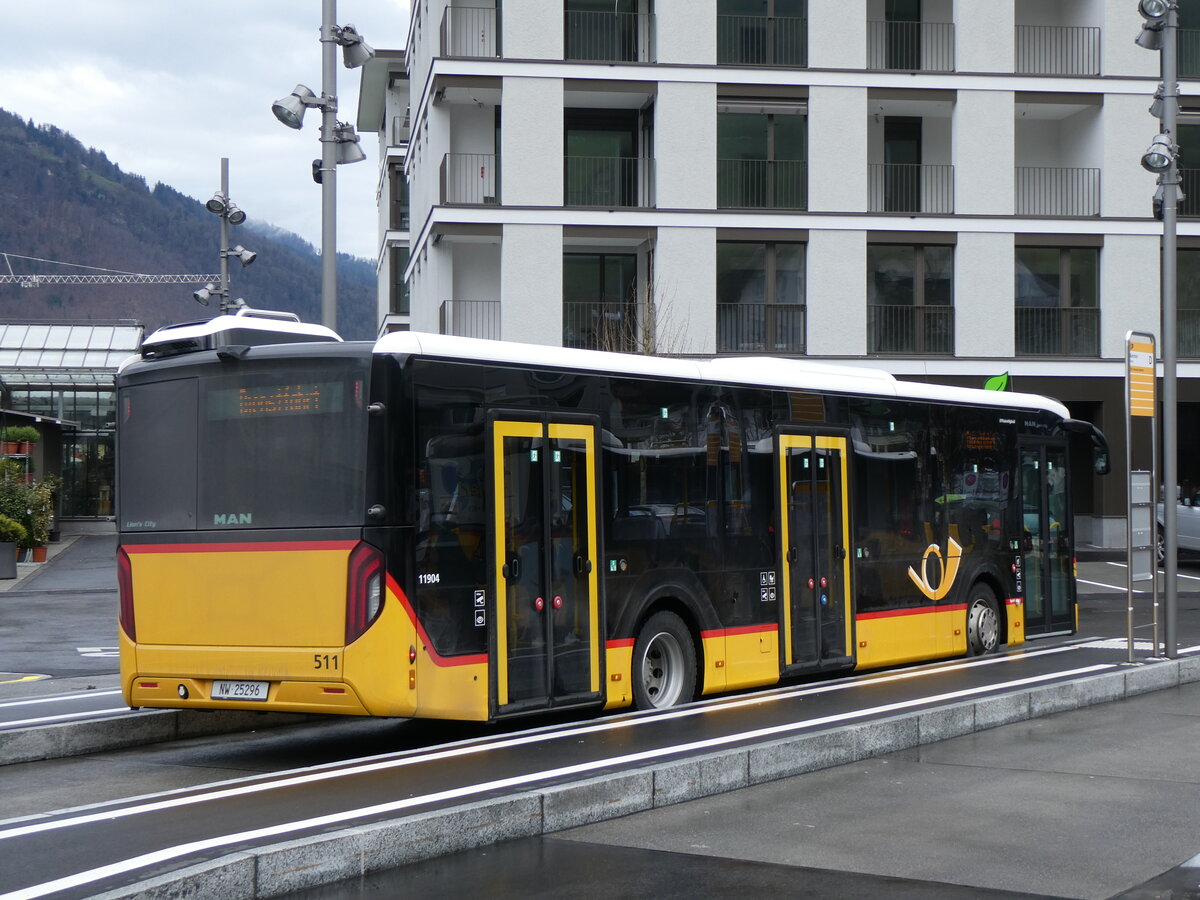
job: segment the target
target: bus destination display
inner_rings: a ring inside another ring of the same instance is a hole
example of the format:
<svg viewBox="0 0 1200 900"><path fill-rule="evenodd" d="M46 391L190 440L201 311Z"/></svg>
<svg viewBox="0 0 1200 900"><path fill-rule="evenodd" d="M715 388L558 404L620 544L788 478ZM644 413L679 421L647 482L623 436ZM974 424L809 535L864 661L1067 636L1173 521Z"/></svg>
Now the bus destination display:
<svg viewBox="0 0 1200 900"><path fill-rule="evenodd" d="M344 385L340 381L277 384L212 390L208 391L208 411L210 420L257 418L277 416L337 413L342 412Z"/></svg>

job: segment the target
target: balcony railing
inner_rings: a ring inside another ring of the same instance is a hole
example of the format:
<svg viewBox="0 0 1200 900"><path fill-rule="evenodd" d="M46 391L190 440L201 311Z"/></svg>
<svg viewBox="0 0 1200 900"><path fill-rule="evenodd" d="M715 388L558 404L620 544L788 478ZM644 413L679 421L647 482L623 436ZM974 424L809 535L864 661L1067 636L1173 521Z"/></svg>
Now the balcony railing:
<svg viewBox="0 0 1200 900"><path fill-rule="evenodd" d="M867 330L868 352L873 354L920 355L952 355L954 351L954 308L950 306L906 306L882 304L867 304Z"/></svg>
<svg viewBox="0 0 1200 900"><path fill-rule="evenodd" d="M444 156L440 169L441 204L474 205L496 205L498 201L495 159L494 154L450 153Z"/></svg>
<svg viewBox="0 0 1200 900"><path fill-rule="evenodd" d="M1177 313L1177 322L1178 356L1183 358L1194 359L1200 358L1200 309L1188 308L1178 308Z"/></svg>
<svg viewBox="0 0 1200 900"><path fill-rule="evenodd" d="M717 353L768 353L801 354L805 348L805 305L797 304L717 303Z"/></svg>
<svg viewBox="0 0 1200 900"><path fill-rule="evenodd" d="M1015 171L1015 213L1022 216L1052 216L1079 217L1098 216L1100 212L1100 168L1017 167Z"/></svg>
<svg viewBox="0 0 1200 900"><path fill-rule="evenodd" d="M1185 217L1200 217L1200 169L1180 169L1180 187L1184 195L1178 206L1177 215Z"/></svg>
<svg viewBox="0 0 1200 900"><path fill-rule="evenodd" d="M885 70L952 72L955 66L954 26L950 23L894 21L868 21L868 69Z"/></svg>
<svg viewBox="0 0 1200 900"><path fill-rule="evenodd" d="M776 17L741 15L719 15L717 21L718 65L801 67L807 67L807 19L797 17Z"/></svg>
<svg viewBox="0 0 1200 900"><path fill-rule="evenodd" d="M563 347L621 352L633 352L640 344L635 303L629 301L577 301L563 300Z"/></svg>
<svg viewBox="0 0 1200 900"><path fill-rule="evenodd" d="M718 159L718 208L740 208L805 210L807 206L807 162L800 160L768 160Z"/></svg>
<svg viewBox="0 0 1200 900"><path fill-rule="evenodd" d="M391 126L389 136L389 146L403 146L409 143L411 134L410 115L410 110L406 108L405 112L401 115L392 116Z"/></svg>
<svg viewBox="0 0 1200 900"><path fill-rule="evenodd" d="M460 300L442 301L439 312L439 330L441 334L500 340L500 301Z"/></svg>
<svg viewBox="0 0 1200 900"><path fill-rule="evenodd" d="M869 164L869 212L949 214L954 212L954 167L949 165L887 164Z"/></svg>
<svg viewBox="0 0 1200 900"><path fill-rule="evenodd" d="M564 205L613 208L653 207L653 162L650 158L630 157L598 157L566 156L564 160Z"/></svg>
<svg viewBox="0 0 1200 900"><path fill-rule="evenodd" d="M1018 355L1094 357L1099 356L1099 336L1100 310L1094 307L1088 308L1016 308L1015 313L1015 348Z"/></svg>
<svg viewBox="0 0 1200 900"><path fill-rule="evenodd" d="M496 9L453 6L448 6L445 10L441 24L441 55L449 57L496 57L500 55L499 36L496 20Z"/></svg>
<svg viewBox="0 0 1200 900"><path fill-rule="evenodd" d="M599 11L565 10L564 19L565 58L571 60L613 62L653 62L651 53L653 17L646 14Z"/></svg>
<svg viewBox="0 0 1200 900"><path fill-rule="evenodd" d="M1016 73L1039 75L1100 75L1101 31L1099 27L1083 26L1016 25Z"/></svg>

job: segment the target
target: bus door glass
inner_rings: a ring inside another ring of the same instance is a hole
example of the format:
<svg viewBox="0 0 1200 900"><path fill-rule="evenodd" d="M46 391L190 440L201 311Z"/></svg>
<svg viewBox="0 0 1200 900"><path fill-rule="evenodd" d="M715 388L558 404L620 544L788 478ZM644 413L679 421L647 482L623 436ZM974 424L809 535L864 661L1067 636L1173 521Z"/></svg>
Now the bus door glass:
<svg viewBox="0 0 1200 900"><path fill-rule="evenodd" d="M600 690L600 640L597 560L595 426L562 423L496 421L492 433L496 521L495 544L497 609L495 618L496 704L498 712L540 708L597 698Z"/></svg>
<svg viewBox="0 0 1200 900"><path fill-rule="evenodd" d="M851 618L849 612L850 565L846 549L849 541L847 482L847 449L845 437L779 435L779 472L782 513L779 531L781 538L781 608L785 666L806 666L834 661L845 662L851 655Z"/></svg>
<svg viewBox="0 0 1200 900"><path fill-rule="evenodd" d="M1027 633L1036 634L1068 629L1074 626L1072 587L1073 581L1073 548L1065 445L1040 443L1021 445L1021 472L1023 525L1022 546L1025 581L1025 616Z"/></svg>

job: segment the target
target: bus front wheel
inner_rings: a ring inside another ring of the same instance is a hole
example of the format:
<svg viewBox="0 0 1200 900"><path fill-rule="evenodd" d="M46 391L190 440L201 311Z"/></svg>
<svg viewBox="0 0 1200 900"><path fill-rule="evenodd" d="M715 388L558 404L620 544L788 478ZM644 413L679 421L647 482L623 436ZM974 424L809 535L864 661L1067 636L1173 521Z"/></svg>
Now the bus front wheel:
<svg viewBox="0 0 1200 900"><path fill-rule="evenodd" d="M678 615L668 611L660 611L649 618L639 632L635 642L633 660L633 687L636 706L640 709L664 709L693 699L696 681L696 653L689 631Z"/></svg>
<svg viewBox="0 0 1200 900"><path fill-rule="evenodd" d="M994 652L999 647L1000 637L1000 624L998 607L995 595L991 589L983 584L976 584L971 590L967 616L968 654L973 655L980 655Z"/></svg>

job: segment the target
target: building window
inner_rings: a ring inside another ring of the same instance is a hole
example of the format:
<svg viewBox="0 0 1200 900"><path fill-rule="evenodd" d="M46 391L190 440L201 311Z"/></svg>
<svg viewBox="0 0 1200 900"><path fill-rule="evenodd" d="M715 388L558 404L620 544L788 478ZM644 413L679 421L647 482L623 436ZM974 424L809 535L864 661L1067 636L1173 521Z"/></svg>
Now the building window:
<svg viewBox="0 0 1200 900"><path fill-rule="evenodd" d="M1177 46L1177 64L1179 77L1186 78L1200 77L1200 0L1180 0L1178 17Z"/></svg>
<svg viewBox="0 0 1200 900"><path fill-rule="evenodd" d="M944 245L869 244L867 250L867 298L868 352L874 354L931 355L952 355L954 350L953 269L953 247Z"/></svg>
<svg viewBox="0 0 1200 900"><path fill-rule="evenodd" d="M760 104L722 103L718 109L718 208L807 209L806 149L807 120L802 104Z"/></svg>
<svg viewBox="0 0 1200 900"><path fill-rule="evenodd" d="M639 51L639 47L647 42L645 31L649 26L650 16L638 14L639 0L565 0L564 17L564 30L565 58L569 60L585 60L611 62L628 62L645 61Z"/></svg>
<svg viewBox="0 0 1200 900"><path fill-rule="evenodd" d="M563 347L619 351L630 351L639 345L637 318L637 254L609 253L565 253L563 260Z"/></svg>
<svg viewBox="0 0 1200 900"><path fill-rule="evenodd" d="M806 0L718 0L718 65L740 65L806 67L807 63L807 35Z"/></svg>
<svg viewBox="0 0 1200 900"><path fill-rule="evenodd" d="M405 276L405 271L411 254L408 246L392 246L390 250L390 263L391 285L389 307L390 314L403 315L410 315L409 288Z"/></svg>
<svg viewBox="0 0 1200 900"><path fill-rule="evenodd" d="M565 205L614 208L650 206L651 160L641 156L639 146L649 146L651 111L648 107L645 111L627 110L569 109L565 111L565 157L564 161Z"/></svg>
<svg viewBox="0 0 1200 900"><path fill-rule="evenodd" d="M1188 249L1177 250L1177 324L1178 357L1194 359L1200 358L1200 249Z"/></svg>
<svg viewBox="0 0 1200 900"><path fill-rule="evenodd" d="M1064 356L1095 356L1099 355L1098 248L1026 247L1015 248L1015 347L1017 355Z"/></svg>
<svg viewBox="0 0 1200 900"><path fill-rule="evenodd" d="M800 243L717 242L717 352L755 352L797 354L805 352L805 245Z"/></svg>

